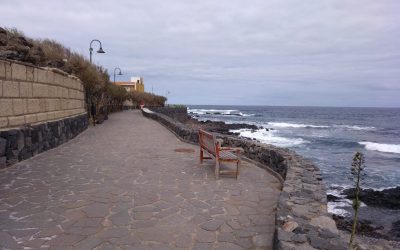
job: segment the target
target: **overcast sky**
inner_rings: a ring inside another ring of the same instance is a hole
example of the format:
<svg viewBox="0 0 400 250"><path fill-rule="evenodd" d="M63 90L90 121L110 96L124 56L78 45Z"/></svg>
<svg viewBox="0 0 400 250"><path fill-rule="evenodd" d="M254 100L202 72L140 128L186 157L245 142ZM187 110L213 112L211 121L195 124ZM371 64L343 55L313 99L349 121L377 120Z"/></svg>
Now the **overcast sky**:
<svg viewBox="0 0 400 250"><path fill-rule="evenodd" d="M89 42L94 38L101 39L106 54L94 54L94 62L107 68L112 75L114 67L120 67L125 75L117 80L127 80L132 76L144 76L146 91L164 95L169 91L169 103L196 104L280 105L343 106L379 106L400 107L400 1L320 0L311 1L223 0L203 0L199 1L173 0L76 1L34 0L0 0L0 26L16 27L32 38L48 38L56 40L76 51L88 55Z"/></svg>

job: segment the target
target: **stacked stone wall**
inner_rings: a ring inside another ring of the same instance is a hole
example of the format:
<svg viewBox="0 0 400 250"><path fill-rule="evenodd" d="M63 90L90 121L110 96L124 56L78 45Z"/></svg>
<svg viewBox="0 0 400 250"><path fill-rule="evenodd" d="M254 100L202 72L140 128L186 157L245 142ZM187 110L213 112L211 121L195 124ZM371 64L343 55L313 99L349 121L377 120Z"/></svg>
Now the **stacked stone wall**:
<svg viewBox="0 0 400 250"><path fill-rule="evenodd" d="M248 158L260 163L260 167L273 171L281 176L283 181L283 187L278 202L276 214L275 226L274 249L294 250L295 249L329 249L336 250L347 249L347 244L341 237L334 221L327 211L327 204L326 191L319 168L315 164L292 151L291 150L236 137L221 135L217 136L223 140L223 146L240 147L244 149L244 155ZM143 115L159 122L175 133L178 137L185 141L193 143L198 143L198 131L187 127L183 124L166 115L144 109L142 111Z"/></svg>
<svg viewBox="0 0 400 250"><path fill-rule="evenodd" d="M74 137L87 128L88 125L87 116L84 105L84 89L81 81L77 78L59 70L36 67L19 62L4 60L0 60L0 168L8 166L59 145Z"/></svg>
<svg viewBox="0 0 400 250"><path fill-rule="evenodd" d="M172 118L181 122L185 122L189 120L190 118L190 117L187 113L187 108L185 107L180 108L162 107L151 107L150 109L155 112L163 114L168 116Z"/></svg>

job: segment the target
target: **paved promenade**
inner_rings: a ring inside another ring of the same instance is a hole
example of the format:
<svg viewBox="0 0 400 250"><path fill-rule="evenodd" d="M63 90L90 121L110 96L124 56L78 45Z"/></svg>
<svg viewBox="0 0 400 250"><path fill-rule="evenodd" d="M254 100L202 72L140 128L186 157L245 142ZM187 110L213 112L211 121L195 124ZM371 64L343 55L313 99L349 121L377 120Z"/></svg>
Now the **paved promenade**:
<svg viewBox="0 0 400 250"><path fill-rule="evenodd" d="M215 181L212 160L200 166L197 146L181 142L172 133L156 122L143 117L139 111L126 111L111 115L109 120L101 125L89 129L73 140L59 147L0 171L0 249L137 249L271 249L274 226L275 208L280 185L277 179L263 170L247 162L243 162L239 179L221 177Z"/></svg>

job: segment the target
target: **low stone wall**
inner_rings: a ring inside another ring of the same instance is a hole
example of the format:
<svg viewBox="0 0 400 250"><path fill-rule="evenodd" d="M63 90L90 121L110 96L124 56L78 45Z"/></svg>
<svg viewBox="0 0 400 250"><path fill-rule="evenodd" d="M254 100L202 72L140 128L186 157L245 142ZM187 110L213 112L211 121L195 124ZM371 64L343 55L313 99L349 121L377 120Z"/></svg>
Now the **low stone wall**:
<svg viewBox="0 0 400 250"><path fill-rule="evenodd" d="M85 114L43 123L6 130L0 130L0 168L3 168L29 158L37 154L55 147L62 144L78 135L88 127L88 122L87 115Z"/></svg>
<svg viewBox="0 0 400 250"><path fill-rule="evenodd" d="M254 141L230 136L219 135L226 146L241 147L244 149L244 155L248 158L261 163L262 168L267 168L277 173L284 179L282 191L279 198L277 207L274 249L347 249L347 243L341 239L335 223L327 211L327 205L326 192L319 169L311 162L305 159L291 150L280 148L270 145L258 143ZM166 115L154 112L144 109L142 111L143 115L160 122L182 139L194 143L198 143L198 131L190 128Z"/></svg>
<svg viewBox="0 0 400 250"><path fill-rule="evenodd" d="M165 126L175 134L183 140L190 143L198 143L198 131L190 128L168 116L163 114L151 111L150 110L145 108L146 109L142 109L142 114L146 117L152 118L153 119L159 122Z"/></svg>
<svg viewBox="0 0 400 250"><path fill-rule="evenodd" d="M190 119L190 116L188 116L186 107L179 108L163 107L151 107L150 109L155 112L166 115L172 118L181 122L184 122Z"/></svg>

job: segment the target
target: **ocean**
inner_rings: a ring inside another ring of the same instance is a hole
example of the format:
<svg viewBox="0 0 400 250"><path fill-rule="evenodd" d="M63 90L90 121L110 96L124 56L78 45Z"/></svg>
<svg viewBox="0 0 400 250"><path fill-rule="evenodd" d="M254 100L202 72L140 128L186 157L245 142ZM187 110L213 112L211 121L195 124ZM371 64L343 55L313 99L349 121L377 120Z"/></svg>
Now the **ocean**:
<svg viewBox="0 0 400 250"><path fill-rule="evenodd" d="M261 142L291 149L314 162L320 168L329 193L337 195L344 189L354 185L349 178L353 154L358 151L363 153L365 157L365 175L362 188L384 189L399 186L400 182L400 108L370 108L312 107L256 106L230 106L188 105L188 112L191 116L199 120L223 121L227 123L245 123L259 126L258 130L243 129L234 131L247 138L256 139ZM340 214L349 213L336 204L327 204L330 212ZM346 207L351 204L341 204Z"/></svg>

